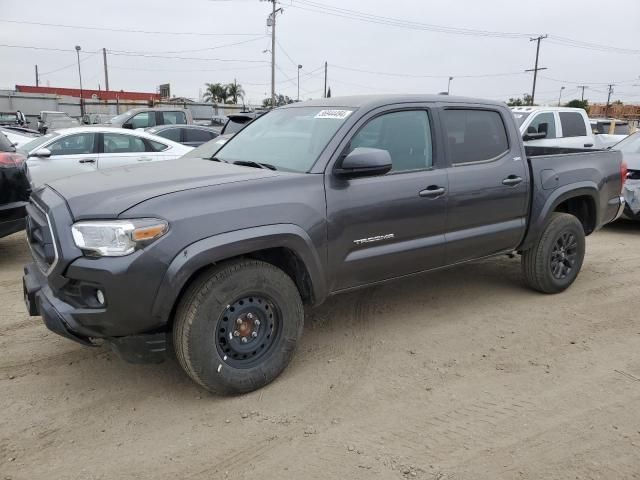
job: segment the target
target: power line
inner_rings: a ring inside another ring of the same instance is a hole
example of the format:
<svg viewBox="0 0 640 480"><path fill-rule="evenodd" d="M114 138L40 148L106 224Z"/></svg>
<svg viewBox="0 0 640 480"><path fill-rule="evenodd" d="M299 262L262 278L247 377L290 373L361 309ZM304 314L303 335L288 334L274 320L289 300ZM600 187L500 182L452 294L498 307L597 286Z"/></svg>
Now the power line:
<svg viewBox="0 0 640 480"><path fill-rule="evenodd" d="M114 32L125 33L150 34L151 35L174 35L197 36L253 36L262 35L259 33L219 33L189 32L167 31L154 31L130 29L77 25L61 24L13 20L0 19L0 22L15 24L64 28Z"/></svg>
<svg viewBox="0 0 640 480"><path fill-rule="evenodd" d="M159 58L179 60L217 61L222 62L256 63L269 63L264 60L227 59L217 58L187 57L137 53L133 51L118 51L118 52L109 50L110 54L120 56L128 56L150 58ZM30 46L18 45L0 44L0 47L10 48L27 49L62 52L73 52L73 49L65 49L45 47ZM89 53L98 53L102 50L92 51Z"/></svg>
<svg viewBox="0 0 640 480"><path fill-rule="evenodd" d="M132 53L147 54L170 54L189 53L193 53L231 47L234 46L241 45L258 41L264 39L266 35L261 35L255 38L238 42L231 43L197 49L180 50L168 51L127 51L113 50L109 49L109 53L118 52Z"/></svg>
<svg viewBox="0 0 640 480"><path fill-rule="evenodd" d="M330 65L334 68L345 70L377 75L397 77L416 78L447 78L452 75L456 78L482 78L506 76L524 75L524 71L500 73L488 74L449 75L451 74L431 75L401 73L397 73L374 71L331 64Z"/></svg>
<svg viewBox="0 0 640 480"><path fill-rule="evenodd" d="M462 28L416 22L403 19L381 16L359 11L337 7L310 0L292 0L291 7L312 12L366 22L402 28L468 36L516 39L531 37L533 33L517 32L505 32ZM550 35L550 41L555 44L571 47L625 54L640 55L640 50L616 47L581 41L562 36Z"/></svg>

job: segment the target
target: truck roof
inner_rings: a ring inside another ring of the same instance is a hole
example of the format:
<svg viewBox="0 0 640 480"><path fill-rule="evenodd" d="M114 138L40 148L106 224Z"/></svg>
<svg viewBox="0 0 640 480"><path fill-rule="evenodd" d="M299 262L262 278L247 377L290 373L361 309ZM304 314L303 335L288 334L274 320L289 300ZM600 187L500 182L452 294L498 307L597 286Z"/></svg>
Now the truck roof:
<svg viewBox="0 0 640 480"><path fill-rule="evenodd" d="M295 108L300 106L357 108L365 107L374 108L392 103L433 103L438 102L474 104L479 104L495 106L505 106L503 102L482 99L432 94L387 94L383 95L361 95L337 97L311 100L303 102L291 104L281 108Z"/></svg>
<svg viewBox="0 0 640 480"><path fill-rule="evenodd" d="M514 107L509 107L515 112L532 112L540 110L550 111L567 112L584 112L584 109L578 108L550 106L516 106Z"/></svg>

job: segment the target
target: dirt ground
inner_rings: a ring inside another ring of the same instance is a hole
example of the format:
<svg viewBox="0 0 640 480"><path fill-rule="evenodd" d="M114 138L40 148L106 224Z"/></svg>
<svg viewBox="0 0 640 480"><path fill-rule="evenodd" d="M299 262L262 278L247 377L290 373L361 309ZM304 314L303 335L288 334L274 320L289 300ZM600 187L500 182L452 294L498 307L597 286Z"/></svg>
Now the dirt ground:
<svg viewBox="0 0 640 480"><path fill-rule="evenodd" d="M22 302L21 266L29 257L21 233L0 241L0 479L346 479L640 479L640 226L621 222L588 238L586 263L576 283L563 295L545 296L526 289L520 279L519 260L506 258L484 261L335 298L308 315L304 337L293 363L277 381L258 392L233 398L213 397L191 383L173 360L160 365L128 365L106 350L86 348L48 332L39 318L28 318Z"/></svg>

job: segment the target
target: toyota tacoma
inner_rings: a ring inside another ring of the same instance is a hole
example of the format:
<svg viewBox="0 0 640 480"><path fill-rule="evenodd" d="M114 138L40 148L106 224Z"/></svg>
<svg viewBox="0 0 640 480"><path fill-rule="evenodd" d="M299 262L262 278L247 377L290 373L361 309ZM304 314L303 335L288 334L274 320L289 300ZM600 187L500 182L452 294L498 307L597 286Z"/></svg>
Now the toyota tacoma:
<svg viewBox="0 0 640 480"><path fill-rule="evenodd" d="M171 349L188 375L209 391L222 394L248 392L270 383L289 363L303 330L304 306L316 306L334 294L496 255L520 254L525 282L536 291L551 294L563 291L575 281L585 256L585 237L620 216L625 205L620 195L626 174L620 152L524 146L512 112L502 103L454 97L418 95L344 97L298 103L273 110L249 124L212 156L104 170L57 180L35 191L28 206L27 235L34 262L25 266L24 293L29 314L42 316L48 329L88 346L107 343L128 361L161 361Z"/></svg>

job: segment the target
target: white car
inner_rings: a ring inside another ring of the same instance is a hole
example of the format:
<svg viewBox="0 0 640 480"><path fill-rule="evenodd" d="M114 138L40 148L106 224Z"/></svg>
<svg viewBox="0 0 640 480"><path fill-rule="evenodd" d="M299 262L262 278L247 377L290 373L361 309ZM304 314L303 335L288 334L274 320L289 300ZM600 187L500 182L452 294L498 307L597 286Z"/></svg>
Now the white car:
<svg viewBox="0 0 640 480"><path fill-rule="evenodd" d="M525 146L559 147L570 148L597 148L602 149L613 145L623 138L612 138L608 135L605 136L593 133L590 120L584 109L564 107L525 106L521 107L512 107L512 111L520 129Z"/></svg>
<svg viewBox="0 0 640 480"><path fill-rule="evenodd" d="M2 132L17 149L34 139L39 137L39 134L35 134L23 133L19 131L10 128L0 127L0 132Z"/></svg>
<svg viewBox="0 0 640 480"><path fill-rule="evenodd" d="M193 148L145 132L116 128L88 126L57 130L32 140L17 150L27 156L28 169L33 186L37 187L56 179L98 170L145 162L177 159L188 152Z"/></svg>

